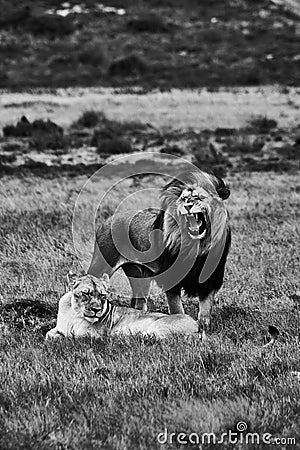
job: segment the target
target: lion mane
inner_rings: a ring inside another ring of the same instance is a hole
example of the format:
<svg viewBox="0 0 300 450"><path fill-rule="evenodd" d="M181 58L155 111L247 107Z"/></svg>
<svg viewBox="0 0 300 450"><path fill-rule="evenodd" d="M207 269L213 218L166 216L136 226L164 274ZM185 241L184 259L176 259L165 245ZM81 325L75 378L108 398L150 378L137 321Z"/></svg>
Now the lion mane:
<svg viewBox="0 0 300 450"><path fill-rule="evenodd" d="M231 241L231 233L228 213L222 202L229 197L230 191L222 179L205 172L198 171L196 172L182 174L164 187L162 191L162 209L154 223L154 228L162 229L164 250L160 257L160 270L164 271L174 263L178 257L181 248L182 251L181 263L187 260L194 260L192 267L179 284L174 286L174 290L184 289L188 296L200 295L203 299L213 290L217 290L222 286L225 265ZM203 201L206 206L206 232L203 239L192 239L186 231L185 226L178 214L178 205L181 196L187 185L199 188L207 194ZM211 250L216 263L215 268L206 282L199 285L200 275Z"/></svg>

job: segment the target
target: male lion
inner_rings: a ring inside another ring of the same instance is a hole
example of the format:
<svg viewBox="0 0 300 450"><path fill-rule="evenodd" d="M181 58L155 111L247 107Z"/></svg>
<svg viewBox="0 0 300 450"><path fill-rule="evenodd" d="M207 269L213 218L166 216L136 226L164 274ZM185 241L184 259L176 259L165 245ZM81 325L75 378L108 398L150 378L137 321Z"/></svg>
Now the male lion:
<svg viewBox="0 0 300 450"><path fill-rule="evenodd" d="M221 178L199 170L194 172L185 173L173 180L162 189L162 202L160 211L148 210L139 212L129 221L127 217L116 214L104 221L97 231L93 258L88 273L100 278L104 272L112 272L122 267L130 282L132 289L132 306L146 310L146 300L152 278L166 291L170 314L183 314L184 312L180 297L182 287L188 297L196 297L199 301L199 311L198 316L199 330L204 334L209 329L211 308L215 293L222 287L224 270L231 239L228 213L223 203L231 193Z"/></svg>
<svg viewBox="0 0 300 450"><path fill-rule="evenodd" d="M63 336L81 336L100 337L104 330L109 330L113 334L131 334L140 333L143 335L153 335L160 338L164 338L175 333L186 334L192 334L197 332L197 324L190 316L183 314L169 315L155 312L151 313L145 313L132 308L122 307L113 305L108 299L108 277L106 274L100 279L87 275L80 277L74 274L68 279L70 290L60 300L56 327L49 331L46 336L47 340L57 338Z"/></svg>

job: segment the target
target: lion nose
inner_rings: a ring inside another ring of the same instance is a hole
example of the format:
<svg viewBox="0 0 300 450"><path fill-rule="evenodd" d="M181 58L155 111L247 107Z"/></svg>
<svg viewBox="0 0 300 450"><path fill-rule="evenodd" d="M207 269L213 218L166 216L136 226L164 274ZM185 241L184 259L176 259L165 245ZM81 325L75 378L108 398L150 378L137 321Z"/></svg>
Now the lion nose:
<svg viewBox="0 0 300 450"><path fill-rule="evenodd" d="M188 214L193 206L193 203L187 203L184 205L186 209L188 212Z"/></svg>

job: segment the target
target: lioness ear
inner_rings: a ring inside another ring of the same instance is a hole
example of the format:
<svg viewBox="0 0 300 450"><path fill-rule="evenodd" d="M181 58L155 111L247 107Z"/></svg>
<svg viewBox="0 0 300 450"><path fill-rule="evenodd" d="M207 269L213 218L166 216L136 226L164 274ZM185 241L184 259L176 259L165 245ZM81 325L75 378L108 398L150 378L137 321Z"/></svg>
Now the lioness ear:
<svg viewBox="0 0 300 450"><path fill-rule="evenodd" d="M230 190L226 185L223 180L219 177L215 176L216 182L216 190L219 196L222 200L226 200L230 195Z"/></svg>
<svg viewBox="0 0 300 450"><path fill-rule="evenodd" d="M102 277L101 278L103 282L107 285L106 287L108 286L109 282L109 277L107 273L104 273Z"/></svg>
<svg viewBox="0 0 300 450"><path fill-rule="evenodd" d="M109 275L106 273L104 273L103 276L103 280L107 283L109 283Z"/></svg>
<svg viewBox="0 0 300 450"><path fill-rule="evenodd" d="M69 288L71 288L76 280L77 280L78 276L74 272L70 271L69 271L67 275L67 283Z"/></svg>

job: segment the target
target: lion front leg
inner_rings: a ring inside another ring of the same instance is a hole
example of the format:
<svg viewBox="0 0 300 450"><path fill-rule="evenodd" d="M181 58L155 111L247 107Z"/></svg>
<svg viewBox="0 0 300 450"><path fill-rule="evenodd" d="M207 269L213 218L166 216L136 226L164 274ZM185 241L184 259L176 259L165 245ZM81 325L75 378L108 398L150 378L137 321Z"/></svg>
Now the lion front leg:
<svg viewBox="0 0 300 450"><path fill-rule="evenodd" d="M181 291L175 290L176 291L172 290L166 292L167 299L168 303L169 314L184 314L184 310L181 299L180 292Z"/></svg>
<svg viewBox="0 0 300 450"><path fill-rule="evenodd" d="M123 269L129 281L132 291L131 307L147 312L147 300L149 296L150 290L151 281L146 275L145 270L140 266L132 264L123 265Z"/></svg>
<svg viewBox="0 0 300 450"><path fill-rule="evenodd" d="M198 323L198 330L203 340L206 339L206 334L210 331L211 321L211 313L212 307L214 303L215 292L211 292L205 299L200 299L199 297L199 302Z"/></svg>

